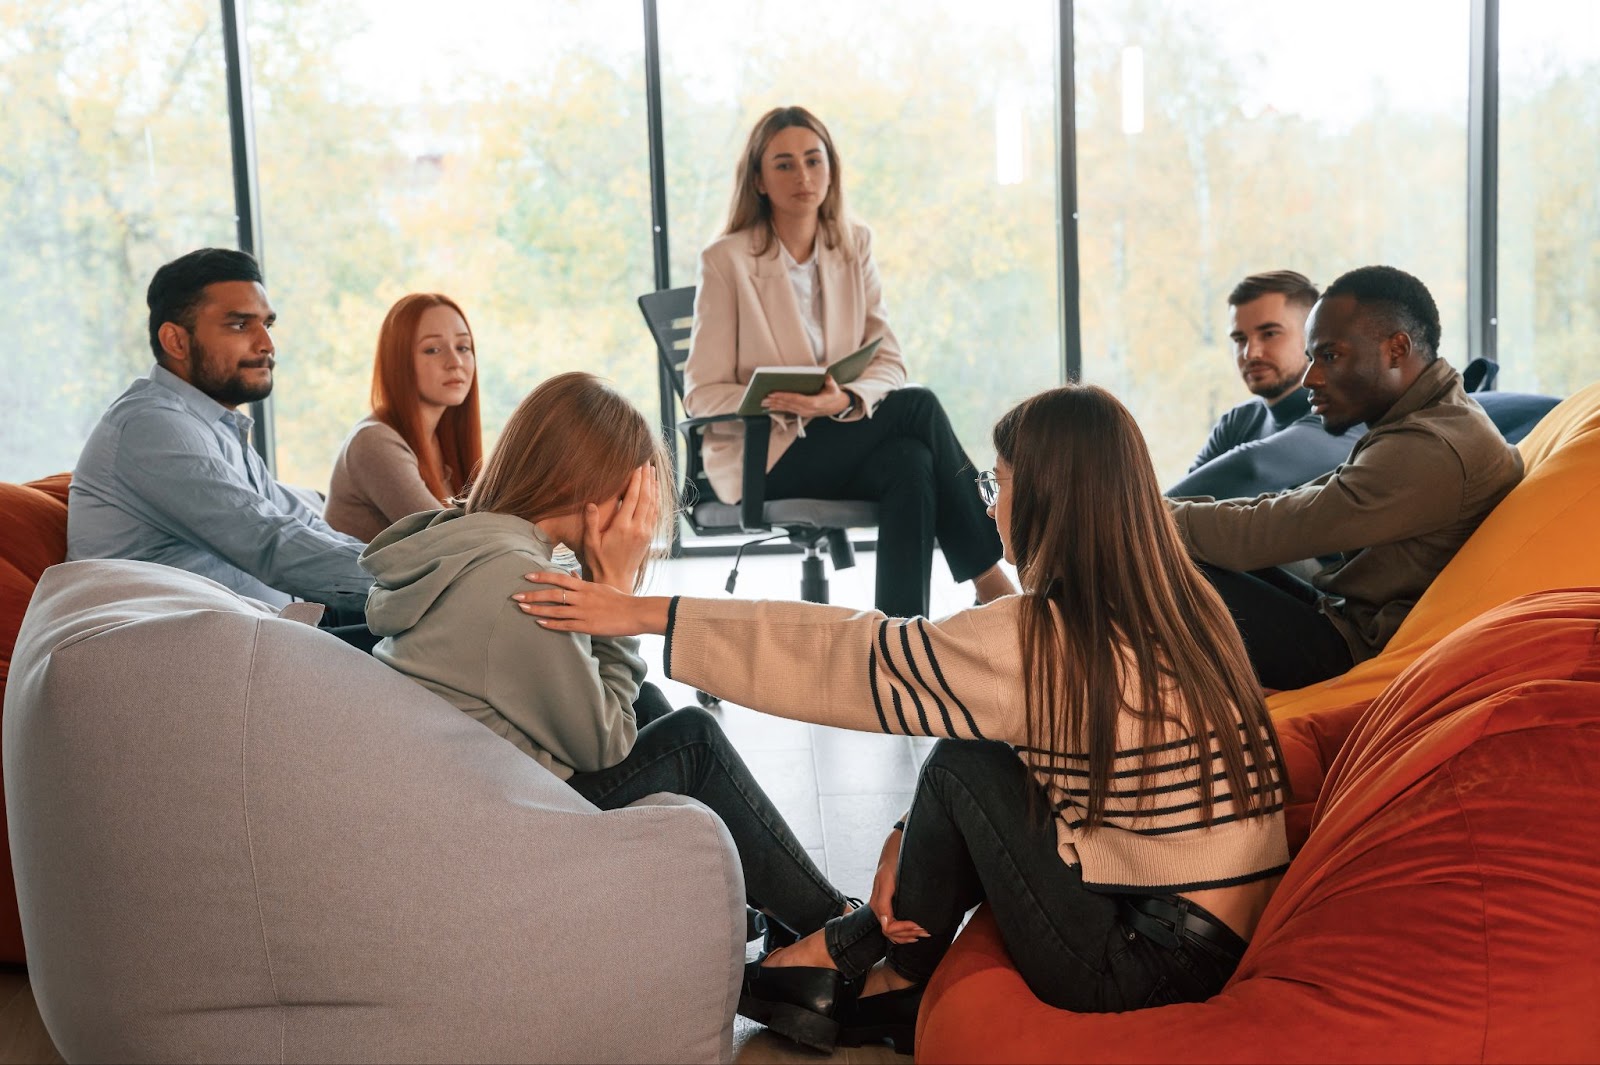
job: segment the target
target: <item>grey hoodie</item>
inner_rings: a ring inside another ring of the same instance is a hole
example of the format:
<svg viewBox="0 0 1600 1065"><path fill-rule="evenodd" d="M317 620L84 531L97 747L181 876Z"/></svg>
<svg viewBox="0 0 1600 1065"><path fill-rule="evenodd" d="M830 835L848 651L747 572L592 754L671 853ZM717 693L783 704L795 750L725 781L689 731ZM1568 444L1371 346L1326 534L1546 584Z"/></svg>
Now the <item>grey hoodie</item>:
<svg viewBox="0 0 1600 1065"><path fill-rule="evenodd" d="M465 514L459 507L408 516L381 533L360 557L360 565L376 578L367 602L367 624L381 639L373 654L506 738L563 779L613 766L627 756L636 740L637 726L632 706L647 670L635 639L592 637L548 631L519 610L511 594L532 588L523 575L536 570L565 571L550 560L552 547L529 522L502 513Z"/></svg>

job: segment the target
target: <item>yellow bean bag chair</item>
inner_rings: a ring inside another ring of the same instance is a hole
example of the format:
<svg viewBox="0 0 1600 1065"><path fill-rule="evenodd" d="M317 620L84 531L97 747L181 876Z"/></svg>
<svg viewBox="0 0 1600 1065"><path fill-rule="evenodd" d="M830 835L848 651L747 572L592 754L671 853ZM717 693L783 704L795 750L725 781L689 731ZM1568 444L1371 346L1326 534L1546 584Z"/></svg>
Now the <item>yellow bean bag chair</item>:
<svg viewBox="0 0 1600 1065"><path fill-rule="evenodd" d="M1518 446L1526 468L1523 481L1499 504L1422 597L1383 652L1337 678L1301 689L1279 693L1268 699L1268 708L1278 723L1328 709L1370 703L1415 659L1473 618L1518 597L1547 590L1578 587L1600 587L1600 386L1597 382L1560 403Z"/></svg>

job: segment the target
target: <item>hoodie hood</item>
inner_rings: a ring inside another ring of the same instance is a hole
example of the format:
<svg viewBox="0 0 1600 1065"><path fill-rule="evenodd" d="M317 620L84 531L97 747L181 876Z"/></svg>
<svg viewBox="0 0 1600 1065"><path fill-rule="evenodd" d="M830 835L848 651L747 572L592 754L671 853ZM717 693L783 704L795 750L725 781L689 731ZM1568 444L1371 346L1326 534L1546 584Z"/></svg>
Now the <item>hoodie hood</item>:
<svg viewBox="0 0 1600 1065"><path fill-rule="evenodd" d="M494 513L467 514L460 507L415 514L398 521L373 540L359 558L359 564L375 578L367 602L367 625L376 636L396 636L415 626L443 593L467 571L493 558L512 552L531 554L549 568L553 546L527 521L510 515Z"/></svg>

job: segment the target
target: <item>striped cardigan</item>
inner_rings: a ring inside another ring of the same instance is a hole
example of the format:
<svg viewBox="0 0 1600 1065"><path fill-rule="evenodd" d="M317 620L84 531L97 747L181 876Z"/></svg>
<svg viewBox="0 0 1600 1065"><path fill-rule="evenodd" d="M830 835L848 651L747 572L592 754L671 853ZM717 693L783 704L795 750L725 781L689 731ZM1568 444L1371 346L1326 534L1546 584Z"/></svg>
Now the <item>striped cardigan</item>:
<svg viewBox="0 0 1600 1065"><path fill-rule="evenodd" d="M674 598L669 611L665 663L668 677L777 716L856 730L1010 742L1047 792L1055 810L1059 853L1068 864L1081 864L1085 885L1105 892L1164 893L1223 887L1277 875L1288 863L1278 765L1264 767L1276 797L1262 816L1240 817L1231 800L1214 738L1208 737L1206 752L1176 723L1157 746L1139 747L1141 723L1128 717L1121 724L1103 825L1086 830L1083 822L1087 755L1025 748L1025 698L1018 627L1023 596L1012 596L938 620L888 618L880 613L795 602ZM1202 823L1199 784L1203 772L1213 780L1212 821Z"/></svg>

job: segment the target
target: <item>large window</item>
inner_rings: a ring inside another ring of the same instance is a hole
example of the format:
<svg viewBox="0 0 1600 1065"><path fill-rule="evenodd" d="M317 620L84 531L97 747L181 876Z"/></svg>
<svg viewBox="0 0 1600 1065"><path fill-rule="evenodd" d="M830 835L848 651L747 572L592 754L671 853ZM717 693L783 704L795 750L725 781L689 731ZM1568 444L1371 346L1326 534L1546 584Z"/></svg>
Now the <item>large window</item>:
<svg viewBox="0 0 1600 1065"><path fill-rule="evenodd" d="M938 392L976 464L988 464L990 426L1012 401L1060 380L1056 226L1055 5L1045 0L1006 0L975 5L964 0L892 0L867 6L847 0L817 0L800 11L776 0L667 0L660 10L673 283L693 284L699 249L722 232L737 160L756 118L774 106L799 104L819 115L836 142L850 211L871 227L890 319L903 348L910 377Z"/></svg>
<svg viewBox="0 0 1600 1065"><path fill-rule="evenodd" d="M1147 435L1163 485L1181 477L1219 413L1249 397L1233 368L1227 337L1227 293L1247 273L1296 268L1321 286L1352 267L1385 262L1415 274L1427 284L1442 309L1445 355L1459 368L1465 361L1467 89L1470 22L1467 0L1359 0L1308 17L1304 7L1239 0L1209 0L1206 4L1107 0L1074 5L1084 375L1113 389L1131 406Z"/></svg>
<svg viewBox="0 0 1600 1065"><path fill-rule="evenodd" d="M0 18L0 293L8 325L0 372L0 480L25 480L72 468L84 440L109 402L152 364L143 295L156 266L196 246L234 244L235 234L219 9L214 0L155 0L138 8L111 2L12 4Z"/></svg>
<svg viewBox="0 0 1600 1065"><path fill-rule="evenodd" d="M258 0L250 9L266 273L280 320L276 400L279 476L291 482L323 488L346 431L367 411L375 341L387 307L409 291L441 291L460 302L476 334L487 446L524 393L554 373L583 368L609 377L653 418L658 405L653 348L633 300L653 287L640 9L637 0L550 0L538 4L459 0L443 18L437 5L333 0Z"/></svg>
<svg viewBox="0 0 1600 1065"><path fill-rule="evenodd" d="M1498 262L1498 356L1502 366L1500 388L1565 395L1595 380L1600 369L1600 187L1595 176L1600 170L1600 13L1592 4L1571 0L1522 0L1501 4Z"/></svg>
<svg viewBox="0 0 1600 1065"><path fill-rule="evenodd" d="M1442 308L1446 359L1466 362L1467 229L1471 0L1353 0L1335 12L1246 0L879 0L815 0L801 10L774 0L657 0L672 283L693 284L698 253L723 227L738 151L757 116L780 103L810 106L834 132L852 213L872 227L889 309L913 378L938 390L977 465L989 462L988 426L1013 400L1060 380L1063 312L1079 325L1083 375L1123 396L1144 426L1163 484L1181 477L1217 415L1246 397L1227 350L1225 294L1247 272L1291 266L1323 284L1359 264L1390 262L1422 277ZM578 367L607 375L652 417L658 402L655 354L633 301L653 286L643 4L638 0L460 0L445 10L412 0L227 0L249 33L263 263L280 317L276 460L285 481L323 488L340 441L367 409L373 348L385 310L407 291L443 291L461 301L478 335L486 439L491 443L516 401L543 378ZM0 13L0 279L8 344L0 358L0 478L22 479L69 468L104 407L150 364L142 294L156 266L195 247L237 242L219 0L39 0ZM1499 116L1496 285L1500 387L1565 395L1595 379L1600 327L1600 9L1579 0L1498 3ZM1057 20L1065 8L1073 20L1079 306L1061 308L1058 270Z"/></svg>

